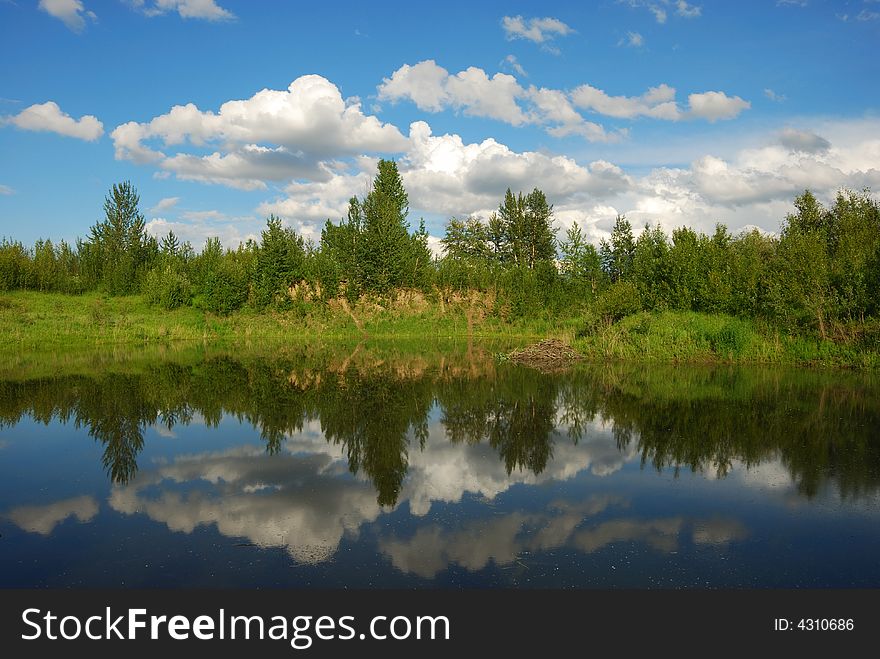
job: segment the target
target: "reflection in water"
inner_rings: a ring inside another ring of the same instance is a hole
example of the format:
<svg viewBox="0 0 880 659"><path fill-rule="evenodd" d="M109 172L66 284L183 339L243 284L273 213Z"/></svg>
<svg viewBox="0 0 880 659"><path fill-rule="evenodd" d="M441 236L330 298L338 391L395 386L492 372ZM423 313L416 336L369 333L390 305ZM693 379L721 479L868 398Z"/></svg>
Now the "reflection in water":
<svg viewBox="0 0 880 659"><path fill-rule="evenodd" d="M21 528L26 531L48 536L59 523L72 516L81 522L90 522L98 512L98 504L92 496L80 496L74 498L58 501L51 504L40 506L20 506L9 511L8 517Z"/></svg>
<svg viewBox="0 0 880 659"><path fill-rule="evenodd" d="M245 537L261 547L284 547L298 562L315 563L331 558L345 532L355 533L362 523L375 520L380 512L374 493L368 483L337 477L344 465L327 454L316 454L303 456L279 455L267 462L259 451L238 448L224 452L186 456L141 475L128 485L114 488L110 497L110 506L121 513L132 514L140 512L176 531L190 533L200 524L215 524L221 533L230 537ZM213 484L210 490L198 487L199 482ZM161 486L159 495L150 492L157 486ZM303 492L315 492L317 496L303 496Z"/></svg>
<svg viewBox="0 0 880 659"><path fill-rule="evenodd" d="M530 565L533 557L573 551L586 558L616 547L639 546L661 555L723 549L759 538L758 531L723 506L706 506L698 494L686 510L657 504L642 490L647 474L696 474L704 484L724 483L741 488L779 484L785 495L803 503L832 495L838 502L876 502L880 489L880 388L868 375L726 368L667 368L583 367L568 373L544 374L492 360L471 350L467 355L407 358L357 351L340 359L296 357L244 360L222 357L189 363L157 363L138 371L0 381L0 427L15 427L27 417L44 424L60 423L83 429L98 442L110 487L106 510L127 519L144 517L174 532L192 535L206 526L259 547L282 549L300 565L317 566L339 559L340 547L372 538L376 553L401 573L433 580L453 566L472 572ZM92 523L101 512L100 496L61 496L53 503L4 505L2 515L23 531L47 537L68 520ZM215 432L229 419L258 429L262 446L247 442L192 451L186 441L190 428L203 425ZM146 459L149 431L175 440L172 455ZM529 487L525 504L500 504L520 496Z"/></svg>
<svg viewBox="0 0 880 659"><path fill-rule="evenodd" d="M379 505L396 505L414 451L423 450L434 404L440 409L440 422L450 443L471 446L487 442L510 475L521 470L541 474L562 444L582 442L594 422L610 423L619 451L634 450L658 470L685 468L724 477L736 461L749 467L780 457L803 495L813 496L827 483L834 484L845 497L874 493L880 485L880 445L875 436L880 424L880 386L854 374L721 368L583 369L564 374L544 374L517 367L497 367L484 356L477 366L420 361L415 364L381 360L365 364L344 362L345 370L296 360L240 362L224 357L192 365L158 364L139 374L109 374L0 382L0 425L14 425L25 415L47 424L54 419L84 427L103 445L103 463L112 482L124 485L136 474L146 426L159 426L166 435L197 417L213 428L227 414L258 427L268 453L275 453L310 420L318 420L324 437L343 451L352 474L365 473L374 485Z"/></svg>

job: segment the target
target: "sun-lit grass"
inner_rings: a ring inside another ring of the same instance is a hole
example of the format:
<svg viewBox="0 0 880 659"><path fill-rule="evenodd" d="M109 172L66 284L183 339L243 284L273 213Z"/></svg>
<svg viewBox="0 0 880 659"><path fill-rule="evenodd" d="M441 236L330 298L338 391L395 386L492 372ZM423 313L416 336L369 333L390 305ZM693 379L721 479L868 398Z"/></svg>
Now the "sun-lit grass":
<svg viewBox="0 0 880 659"><path fill-rule="evenodd" d="M643 312L629 316L616 323L597 323L592 327L584 327L573 342L574 347L591 359L675 363L719 362L723 363L790 364L876 368L880 363L880 355L874 350L862 346L788 334L775 329L760 326L754 322L721 314L709 315L700 313L667 311L656 313Z"/></svg>
<svg viewBox="0 0 880 659"><path fill-rule="evenodd" d="M200 349L269 352L291 347L327 343L355 344L364 340L420 344L441 341L495 343L512 349L550 336L570 343L590 360L680 363L764 363L877 368L880 364L880 351L872 345L792 335L746 320L727 316L685 312L637 313L615 323L589 322L580 317L504 319L488 310L462 304L452 305L423 300L415 306L390 302L363 302L354 307L317 303L296 305L285 311L258 312L247 308L224 317L188 307L167 311L148 304L141 296L109 297L94 293L77 296L47 293L13 292L0 295L0 355L8 362L39 361L41 354L172 352L199 345Z"/></svg>

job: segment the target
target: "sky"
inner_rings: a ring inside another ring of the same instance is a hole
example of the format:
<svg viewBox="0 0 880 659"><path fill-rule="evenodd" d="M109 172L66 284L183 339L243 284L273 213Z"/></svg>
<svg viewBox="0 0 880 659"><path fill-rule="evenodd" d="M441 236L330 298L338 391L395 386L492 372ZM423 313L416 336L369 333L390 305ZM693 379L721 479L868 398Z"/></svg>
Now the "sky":
<svg viewBox="0 0 880 659"><path fill-rule="evenodd" d="M617 214L625 214L637 231L657 223L667 231L685 225L710 234L721 221L734 233L754 227L776 233L797 194L810 188L827 204L841 188L880 191L880 0L768 0L764 1L602 0L595 2L281 2L233 0L0 0L0 235L30 244L40 237L73 241L101 219L103 200L113 183L129 179L139 191L148 231L160 237L171 230L200 249L207 237L218 236L228 248L259 235L270 213L314 241L327 219L342 219L350 197L365 195L380 157L396 159L409 195L411 227L424 218L436 250L449 217L490 216L508 188L526 193L538 186L553 204L559 238L575 222L593 243L608 235Z"/></svg>

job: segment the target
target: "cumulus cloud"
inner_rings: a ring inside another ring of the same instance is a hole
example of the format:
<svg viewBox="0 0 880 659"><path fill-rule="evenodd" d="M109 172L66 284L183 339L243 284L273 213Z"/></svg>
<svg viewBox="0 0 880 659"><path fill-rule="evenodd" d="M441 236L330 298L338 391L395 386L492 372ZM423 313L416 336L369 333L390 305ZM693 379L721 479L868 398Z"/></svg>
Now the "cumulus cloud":
<svg viewBox="0 0 880 659"><path fill-rule="evenodd" d="M145 225L146 233L160 239L172 231L182 241L187 241L197 249L204 245L206 239L214 237L218 238L225 247L234 248L250 239L258 240L265 221L254 217L227 217L215 210L202 213L192 213L200 217L181 218L173 222L161 217L152 218Z"/></svg>
<svg viewBox="0 0 880 659"><path fill-rule="evenodd" d="M411 101L420 109L431 112L437 112L447 108L460 109L465 115L497 119L513 125L521 125L530 119L516 102L526 93L513 76L499 72L490 78L482 69L473 66L452 76L433 60L426 60L411 66L404 64L378 87L378 99L394 102L406 99Z"/></svg>
<svg viewBox="0 0 880 659"><path fill-rule="evenodd" d="M783 130L779 138L780 144L793 151L801 151L809 153L819 153L827 151L831 146L830 142L824 138L812 132L798 130L789 127Z"/></svg>
<svg viewBox="0 0 880 659"><path fill-rule="evenodd" d="M495 207L506 189L523 190L538 186L551 198L562 201L571 200L583 195L594 195L598 198L613 196L627 189L632 182L619 168L605 161L596 161L584 167L567 156L552 156L537 152L516 152L491 138L479 143L465 144L459 135L434 136L426 122L414 122L410 131L411 148L401 161L403 179L409 193L412 207L456 215Z"/></svg>
<svg viewBox="0 0 880 659"><path fill-rule="evenodd" d="M644 116L658 119L677 120L681 118L682 114L675 101L676 89L664 84L649 88L643 95L633 97L619 96L611 96L602 90L587 84L578 87L570 94L575 106L611 117L632 119L640 116Z"/></svg>
<svg viewBox="0 0 880 659"><path fill-rule="evenodd" d="M512 75L498 73L491 77L483 70L473 67L453 75L431 59L412 65L403 65L378 87L378 99L394 102L409 100L422 110L436 113L445 109L461 110L465 115L493 118L515 126L530 124L542 125L549 134L557 137L580 135L593 142L616 141L627 135L626 129L609 131L599 124L587 120L574 109L578 107L607 116L632 119L641 116L671 120L690 117L730 118L739 111L728 110L725 117L718 110L708 106L704 98L713 93L728 98L721 92L692 95L695 106L690 113L680 110L675 101L675 90L664 83L637 97L610 96L603 91L589 85L583 85L570 92L533 86L524 89ZM734 102L745 103L736 96Z"/></svg>
<svg viewBox="0 0 880 659"><path fill-rule="evenodd" d="M218 5L215 0L155 0L151 2L143 0L130 0L130 4L147 16L153 17L175 11L181 17L187 19L192 18L213 21L230 21L236 18L234 14Z"/></svg>
<svg viewBox="0 0 880 659"><path fill-rule="evenodd" d="M151 212L156 213L160 213L169 210L178 204L181 198L177 197L168 197L166 198L162 198L156 205L151 208Z"/></svg>
<svg viewBox="0 0 880 659"><path fill-rule="evenodd" d="M22 130L51 132L88 141L95 141L103 135L103 123L91 115L84 115L78 120L63 112L56 102L49 101L42 104L35 104L23 110L19 114L3 117L2 123L13 125Z"/></svg>
<svg viewBox="0 0 880 659"><path fill-rule="evenodd" d="M39 0L38 8L51 16L60 20L71 30L78 33L83 31L86 26L86 19L96 22L97 18L95 13L86 9L81 0Z"/></svg>
<svg viewBox="0 0 880 659"><path fill-rule="evenodd" d="M711 122L735 118L743 111L750 108L751 104L738 96L729 97L724 92L714 91L690 94L688 98L690 109L689 116L696 118L706 119Z"/></svg>
<svg viewBox="0 0 880 659"><path fill-rule="evenodd" d="M117 159L127 159L141 164L152 163L182 179L223 184L247 190L264 189L266 180L280 181L294 178L329 179L326 159L357 155L366 152L397 152L405 149L406 141L396 127L364 114L357 100L344 100L337 87L321 76L307 75L294 80L285 91L264 89L248 99L228 101L217 112L203 111L193 104L175 106L167 113L144 123L128 122L117 127L112 133ZM207 155L185 152L188 146L201 149L216 143L222 148ZM172 148L178 152L170 156L151 145L147 141L160 141L165 151Z"/></svg>
<svg viewBox="0 0 880 659"><path fill-rule="evenodd" d="M557 216L582 225L592 240L608 236L615 216L611 211L626 214L635 227L659 223L668 232L679 226L688 226L711 234L717 221L724 223L734 232L757 228L766 233L778 232L781 220L792 210L792 199L808 187L826 203L830 203L839 189L877 189L880 184L880 140L865 136L880 135L880 120L867 118L862 120L817 121L810 125L753 138L757 146L739 149L723 155L712 155L713 145L707 143L704 153L685 167L658 166L642 177L634 177L632 186L606 207L575 204L557 205Z"/></svg>
<svg viewBox="0 0 880 659"><path fill-rule="evenodd" d="M598 88L585 84L573 89L571 96L574 106L603 115L618 118L633 119L639 117L648 117L656 119L675 121L686 119L705 119L713 122L717 120L734 118L744 110L750 108L750 103L737 96L729 97L723 92L712 91L688 95L688 110L681 108L675 100L676 90L665 83L649 89L639 96L613 96Z"/></svg>
<svg viewBox="0 0 880 659"><path fill-rule="evenodd" d="M5 185L0 184L0 195L12 195L16 192L12 187Z"/></svg>
<svg viewBox="0 0 880 659"><path fill-rule="evenodd" d="M45 505L23 506L10 510L6 516L25 531L47 536L51 534L55 527L69 517L73 517L82 523L90 522L97 514L99 509L98 504L93 497L85 495L60 501Z"/></svg>
<svg viewBox="0 0 880 659"><path fill-rule="evenodd" d="M575 32L572 28L558 19L550 17L525 19L520 15L503 17L501 23L507 40L524 39L543 46L552 52L559 52L553 47L547 44L558 36L565 36Z"/></svg>

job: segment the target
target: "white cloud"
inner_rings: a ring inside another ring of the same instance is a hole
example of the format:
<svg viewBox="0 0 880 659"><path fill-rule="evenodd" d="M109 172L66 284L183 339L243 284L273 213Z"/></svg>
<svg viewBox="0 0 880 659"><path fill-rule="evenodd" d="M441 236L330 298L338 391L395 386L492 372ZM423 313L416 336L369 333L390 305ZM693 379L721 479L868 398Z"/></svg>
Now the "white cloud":
<svg viewBox="0 0 880 659"><path fill-rule="evenodd" d="M630 119L642 116L652 117L657 119L678 120L683 116L675 101L675 89L665 84L650 88L644 94L635 97L617 96L610 96L604 91L585 83L571 92L571 98L576 106L607 116Z"/></svg>
<svg viewBox="0 0 880 659"><path fill-rule="evenodd" d="M378 88L378 99L394 102L406 99L412 101L420 109L431 112L436 112L449 108L463 111L465 115L492 118L514 125L520 125L529 121L529 117L516 102L526 93L513 76L499 72L490 78L482 69L471 67L452 76L446 69L437 65L434 60L426 60L412 66L405 64L395 71L390 78L385 78Z"/></svg>
<svg viewBox="0 0 880 659"><path fill-rule="evenodd" d="M228 219L225 213L212 209L213 210L195 211L186 211L180 214L180 218L186 220L223 220Z"/></svg>
<svg viewBox="0 0 880 659"><path fill-rule="evenodd" d="M86 10L81 0L40 0L38 5L39 9L50 15L60 20L71 30L78 33L83 31L86 26L86 18L92 21L96 21L97 17L93 11Z"/></svg>
<svg viewBox="0 0 880 659"><path fill-rule="evenodd" d="M691 5L684 0L678 0L675 4L677 14L685 18L695 18L701 16L701 7L699 6Z"/></svg>
<svg viewBox="0 0 880 659"><path fill-rule="evenodd" d="M858 21L865 22L872 21L880 19L880 12L876 12L863 9L856 17Z"/></svg>
<svg viewBox="0 0 880 659"><path fill-rule="evenodd" d="M524 77L528 77L528 73L526 71L519 62L515 55L509 54L502 60L501 65L506 66L513 70L515 72Z"/></svg>
<svg viewBox="0 0 880 659"><path fill-rule="evenodd" d="M12 195L16 192L12 187L0 184L0 195Z"/></svg>
<svg viewBox="0 0 880 659"><path fill-rule="evenodd" d="M91 115L83 115L78 121L62 111L56 102L50 101L42 104L34 104L15 115L3 117L1 122L13 125L23 130L51 132L88 141L95 141L103 135L103 124L95 117Z"/></svg>
<svg viewBox="0 0 880 659"><path fill-rule="evenodd" d="M242 217L224 218L181 219L177 221L170 221L164 218L153 218L145 224L145 229L148 234L160 239L165 236L171 231L182 241L188 241L197 250L201 249L207 239L214 237L219 238L225 248L235 249L238 245L250 239L258 240L265 221L252 217Z"/></svg>
<svg viewBox="0 0 880 659"><path fill-rule="evenodd" d="M644 8L651 12L658 24L666 24L668 16L667 10L673 10L677 16L684 18L696 18L702 15L702 7L697 5L693 5L683 0L618 0L618 2L628 5L633 8Z"/></svg>
<svg viewBox="0 0 880 659"><path fill-rule="evenodd" d="M496 207L507 188L529 191L536 186L557 202L566 201L585 195L601 198L613 196L627 189L632 182L618 167L603 161L596 161L585 167L565 156L552 156L536 152L516 152L491 138L479 143L465 144L459 135L434 136L426 122L414 122L410 130L411 148L401 161L402 176L410 196L410 207L453 215L467 215Z"/></svg>
<svg viewBox="0 0 880 659"><path fill-rule="evenodd" d="M808 0L777 0L777 6L791 6L804 7L808 5Z"/></svg>
<svg viewBox="0 0 880 659"><path fill-rule="evenodd" d="M294 80L285 91L264 89L248 99L228 101L221 106L219 112L203 111L193 104L175 106L167 113L144 123L129 122L119 126L112 132L117 159L127 159L141 164L152 163L182 179L224 184L246 190L265 189L267 180L281 181L296 178L327 180L329 176L326 159L357 155L366 152L399 152L406 148L406 141L396 127L364 114L357 99L344 100L337 87L321 76L307 75ZM216 142L222 149L206 155L188 153L182 150L188 145L202 149ZM165 148L174 147L178 152L171 155L147 145L148 140L161 141Z"/></svg>
<svg viewBox="0 0 880 659"><path fill-rule="evenodd" d="M735 118L743 111L750 108L751 104L738 96L729 97L723 92L715 91L703 92L705 93L690 94L688 98L690 109L689 116L697 118L706 119L711 122Z"/></svg>
<svg viewBox="0 0 880 659"><path fill-rule="evenodd" d="M535 124L543 125L548 133L554 136L581 135L590 141L599 142L616 141L625 135L625 131L607 132L601 125L587 121L574 109L567 93L563 91L532 86L525 90L511 75L497 73L490 78L482 69L472 67L453 75L431 59L412 65L404 65L397 70L378 87L378 99L392 101L409 100L422 110L437 112L449 108L462 111L466 115L492 118L516 126Z"/></svg>
<svg viewBox="0 0 880 659"><path fill-rule="evenodd" d="M601 125L586 121L573 107L567 95L562 91L544 88L537 88L533 86L527 91L527 97L533 105L532 115L535 121L547 125L546 129L549 134L558 137L574 134L580 135L593 142L605 142L616 141L625 135L624 131L608 133Z"/></svg>
<svg viewBox="0 0 880 659"><path fill-rule="evenodd" d="M549 17L524 19L521 15L515 16L506 16L502 18L502 27L508 40L523 39L547 46L547 42L554 40L556 36L565 36L574 32L572 28L558 19ZM548 47L551 52L555 51L553 47Z"/></svg>
<svg viewBox="0 0 880 659"><path fill-rule="evenodd" d="M144 0L130 0L130 4L141 11L146 15L151 17L160 15L170 12L176 12L183 18L187 19L192 18L213 21L228 21L236 19L235 15L218 5L215 0L155 0L151 3Z"/></svg>
<svg viewBox="0 0 880 659"><path fill-rule="evenodd" d="M764 88L764 95L770 100L777 103L781 103L788 99L784 94L780 94L769 88Z"/></svg>
<svg viewBox="0 0 880 659"><path fill-rule="evenodd" d="M637 48L644 46L644 36L637 32L628 31L625 38L621 38L617 45L624 45Z"/></svg>
<svg viewBox="0 0 880 659"><path fill-rule="evenodd" d="M796 151L801 151L809 153L818 153L826 151L830 148L831 144L824 138L812 132L797 130L789 127L784 129L781 134L779 140L782 145L791 150Z"/></svg>
<svg viewBox="0 0 880 659"><path fill-rule="evenodd" d="M25 531L48 536L57 525L69 517L75 517L79 522L86 523L90 521L97 515L99 508L94 498L85 495L45 505L21 506L8 512L7 517Z"/></svg>
<svg viewBox="0 0 880 659"><path fill-rule="evenodd" d="M151 212L156 213L160 213L169 210L178 204L180 197L168 197L166 198L162 198L156 205L151 208Z"/></svg>
<svg viewBox="0 0 880 659"><path fill-rule="evenodd" d="M661 24L665 24L667 19L667 15L665 10L656 5L650 5L648 8L654 16L657 23Z"/></svg>
<svg viewBox="0 0 880 659"><path fill-rule="evenodd" d="M756 146L738 149L724 155L712 155L712 145L706 145L702 155L694 159L689 167L678 168L659 166L643 177L633 179L633 186L615 199L614 210L627 215L635 228L659 222L667 232L679 226L690 226L696 230L711 233L716 222L724 222L733 233L755 226L764 232L777 232L781 221L792 209L792 199L808 187L826 203L830 203L839 188L859 189L880 187L880 140L866 137L880 134L880 119L856 120L821 121L760 136ZM590 228L590 238L607 237L615 216L608 211L597 213L582 205L564 204L556 208L558 217L568 214L576 221ZM747 142L756 140L740 138L736 141Z"/></svg>

